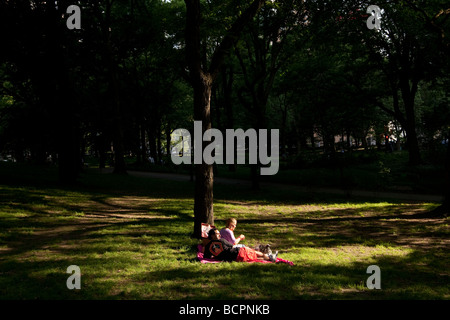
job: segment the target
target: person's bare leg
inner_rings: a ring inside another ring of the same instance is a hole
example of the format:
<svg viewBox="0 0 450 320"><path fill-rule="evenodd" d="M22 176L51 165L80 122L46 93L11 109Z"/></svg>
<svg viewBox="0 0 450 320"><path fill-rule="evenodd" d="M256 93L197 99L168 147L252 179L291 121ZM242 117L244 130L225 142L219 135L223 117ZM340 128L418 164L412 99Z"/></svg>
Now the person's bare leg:
<svg viewBox="0 0 450 320"><path fill-rule="evenodd" d="M259 251L257 251L255 250L257 256L259 260L270 260L269 256L268 255L263 253Z"/></svg>

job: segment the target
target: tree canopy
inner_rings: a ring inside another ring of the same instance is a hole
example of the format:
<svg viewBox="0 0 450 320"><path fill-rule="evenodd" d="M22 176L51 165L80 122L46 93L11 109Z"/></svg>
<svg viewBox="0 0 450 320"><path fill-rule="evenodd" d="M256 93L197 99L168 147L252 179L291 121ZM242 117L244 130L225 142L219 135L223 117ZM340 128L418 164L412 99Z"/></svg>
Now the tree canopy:
<svg viewBox="0 0 450 320"><path fill-rule="evenodd" d="M74 183L87 156L97 157L99 167L113 166L116 173L127 173L127 158L138 162L170 165L171 134L177 127L191 129L194 120L202 120L205 128L279 128L281 132L281 151L294 167L299 152L309 150L333 157L340 150L379 147L390 139L408 151L410 165L422 164L424 150L438 152L448 144L450 118L449 73L449 48L450 8L447 1L380 1L376 4L381 10L380 29L369 29L366 24L371 15L365 11L373 3L357 0L327 1L199 1L189 0L159 1L155 0L31 1L0 1L0 25L2 44L0 56L0 153L2 158L39 163L51 162L59 166L61 183ZM212 222L212 196L213 166L199 165L196 170L198 189L197 201L203 203L198 222ZM80 6L82 29L69 29L65 23L71 15L65 11L70 4ZM254 188L258 186L259 163L253 167Z"/></svg>

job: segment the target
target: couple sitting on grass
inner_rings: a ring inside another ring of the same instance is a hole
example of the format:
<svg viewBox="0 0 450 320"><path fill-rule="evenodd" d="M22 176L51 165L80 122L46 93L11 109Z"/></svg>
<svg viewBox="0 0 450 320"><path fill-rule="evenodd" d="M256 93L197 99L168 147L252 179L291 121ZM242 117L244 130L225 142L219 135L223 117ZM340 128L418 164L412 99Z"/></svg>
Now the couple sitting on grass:
<svg viewBox="0 0 450 320"><path fill-rule="evenodd" d="M234 230L237 224L236 219L227 219L227 227L221 230L213 229L209 230L208 235L209 242L206 245L204 251L204 257L207 258L232 262L231 261L243 262L257 260L268 260L274 262L277 260L277 254L274 255L270 254L269 255L242 245L237 245L241 240L245 239L245 235L241 235L236 239L234 236Z"/></svg>

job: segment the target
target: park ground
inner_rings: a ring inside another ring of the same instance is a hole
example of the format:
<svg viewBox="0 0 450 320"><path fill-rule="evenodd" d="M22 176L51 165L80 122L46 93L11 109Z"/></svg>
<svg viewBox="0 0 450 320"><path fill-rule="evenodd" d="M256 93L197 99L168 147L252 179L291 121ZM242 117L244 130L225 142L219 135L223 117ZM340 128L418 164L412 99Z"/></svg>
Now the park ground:
<svg viewBox="0 0 450 320"><path fill-rule="evenodd" d="M237 234L246 234L245 244L269 243L278 251L281 258L292 261L295 265L234 263L202 264L195 259L198 240L190 238L193 227L193 183L188 180L170 180L134 174L116 175L86 168L77 186L63 187L57 184L55 168L1 164L0 170L0 299L105 299L109 300L148 299L156 300L205 299L266 299L283 300L306 299L389 299L446 300L450 298L449 249L449 235L448 218L429 217L425 214L440 205L437 201L368 197L299 190L295 188L262 187L260 191L252 191L246 184L216 183L214 212L216 227L223 227L228 216L238 218ZM68 290L66 281L70 275L66 271L69 265L78 265L81 271L81 290ZM381 289L367 289L367 267L377 264L381 271Z"/></svg>

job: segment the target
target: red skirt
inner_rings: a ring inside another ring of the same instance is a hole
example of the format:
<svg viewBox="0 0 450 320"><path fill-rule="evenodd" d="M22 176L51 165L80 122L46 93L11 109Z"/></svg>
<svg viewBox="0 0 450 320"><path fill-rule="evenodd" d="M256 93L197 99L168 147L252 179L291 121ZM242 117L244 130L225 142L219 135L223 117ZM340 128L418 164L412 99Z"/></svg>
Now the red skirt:
<svg viewBox="0 0 450 320"><path fill-rule="evenodd" d="M257 260L258 258L256 254L255 250L252 249L247 247L241 247L238 254L236 261L239 262L244 262L248 261Z"/></svg>

